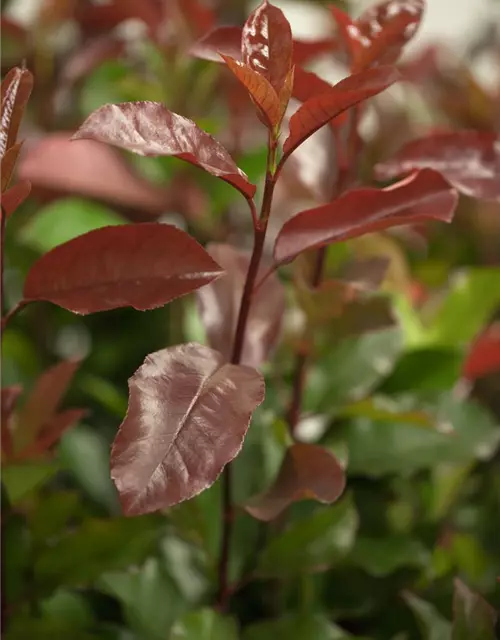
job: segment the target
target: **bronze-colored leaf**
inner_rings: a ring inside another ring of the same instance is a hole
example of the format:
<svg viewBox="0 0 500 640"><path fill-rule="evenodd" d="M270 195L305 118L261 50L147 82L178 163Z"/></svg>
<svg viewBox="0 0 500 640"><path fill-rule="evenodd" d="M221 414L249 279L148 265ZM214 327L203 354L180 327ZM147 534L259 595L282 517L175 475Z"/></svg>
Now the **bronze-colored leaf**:
<svg viewBox="0 0 500 640"><path fill-rule="evenodd" d="M4 156L7 150L11 148L15 143L23 114L33 87L33 76L27 69L16 67L9 71L2 82L1 87L1 111L0 134L0 158Z"/></svg>

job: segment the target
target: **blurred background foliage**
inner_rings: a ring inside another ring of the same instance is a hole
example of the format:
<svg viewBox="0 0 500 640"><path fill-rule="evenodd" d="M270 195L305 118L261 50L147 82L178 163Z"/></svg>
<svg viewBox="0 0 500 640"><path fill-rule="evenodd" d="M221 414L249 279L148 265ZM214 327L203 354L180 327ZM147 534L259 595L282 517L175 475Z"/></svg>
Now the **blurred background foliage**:
<svg viewBox="0 0 500 640"><path fill-rule="evenodd" d="M192 296L149 313L121 310L80 318L48 304L32 305L10 324L2 345L2 386L21 385L21 407L44 371L61 360L81 360L61 407L84 407L88 413L48 452L31 460L4 460L2 472L2 531L4 616L10 621L5 639L204 640L288 638L314 640L355 637L376 640L450 639L454 577L459 577L498 609L500 565L500 205L462 198L453 224L367 236L329 250L328 267L333 274L350 258L386 257L390 262L382 287L397 314L397 326L351 334L332 319L317 336L317 357L309 376L299 437L331 448L346 464L349 490L334 507L305 502L290 507L286 522L267 527L239 511L231 565L232 579L243 580L233 597L230 616L224 618L207 609L214 592L220 521L219 484L167 513L123 519L109 474L109 447L127 408L127 380L149 352L184 341L205 339ZM251 222L239 195L225 184L171 158L138 158L94 146L70 146L68 136L92 110L107 102L154 99L191 118L225 143L251 180L261 181L265 164L265 136L248 103L242 101L219 66L187 56L188 49L213 23L241 24L250 10L245 2L171 2L161 25L151 3L42 0L36 4L13 0L2 3L2 74L24 59L35 76L35 88L20 135L26 141L17 174L33 183L32 194L7 225L5 295L9 308L19 299L24 277L34 258L64 241L100 226L157 219L184 227L203 242L222 241L245 247L251 243ZM429 128L500 129L500 78L481 83L471 69L482 55L500 64L500 42L492 19L460 58L437 43L410 56L403 65L412 80L374 102L362 132L366 145L359 177L370 184L374 163ZM295 318L329 304L329 298L304 305L297 282L304 265L299 261L281 274L291 294L284 334L274 362L266 369L267 399L256 413L242 453L235 463L237 500L243 500L269 485L279 467L287 442L283 420L291 387L294 349L301 338ZM320 200L331 165L324 139L319 136L297 158L296 172L284 177L272 216L276 230L291 213ZM332 53L309 66L333 77L341 68ZM493 365L486 366L476 347L483 336ZM30 4L32 16L25 22L19 21L20 4ZM312 2L302 2L304 16L311 8Z"/></svg>

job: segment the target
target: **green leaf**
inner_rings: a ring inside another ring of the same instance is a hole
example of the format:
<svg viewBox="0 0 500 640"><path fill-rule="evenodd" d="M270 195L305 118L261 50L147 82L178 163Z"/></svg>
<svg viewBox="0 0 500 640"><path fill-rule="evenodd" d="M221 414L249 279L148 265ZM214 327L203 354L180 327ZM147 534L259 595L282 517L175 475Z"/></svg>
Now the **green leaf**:
<svg viewBox="0 0 500 640"><path fill-rule="evenodd" d="M404 597L406 602L414 614L416 618L422 634L422 640L451 640L451 624L441 616L434 606L412 594L406 593Z"/></svg>
<svg viewBox="0 0 500 640"><path fill-rule="evenodd" d="M161 533L161 520L155 517L135 519L119 518L103 520L88 519L74 532L65 531L60 539L40 553L34 567L35 578L37 582L47 588L63 585L83 585L92 584L103 572L122 568L141 561L152 551Z"/></svg>
<svg viewBox="0 0 500 640"><path fill-rule="evenodd" d="M500 431L490 415L485 409L476 403L454 399L451 395L446 394L442 397L436 410L438 430L417 429L404 423L399 424L385 421L373 421L366 418L354 418L343 434L347 442L349 450L349 469L351 473L359 473L363 475L376 476L393 473L405 475L446 462L462 464L478 459L488 459L497 449L500 436Z"/></svg>
<svg viewBox="0 0 500 640"><path fill-rule="evenodd" d="M98 640L102 638L104 640L104 636L98 635L93 631L87 631L70 624L69 625L63 621L58 621L49 619L33 618L18 618L9 627L7 633L2 636L5 640L25 640L29 639L44 640L70 640Z"/></svg>
<svg viewBox="0 0 500 640"><path fill-rule="evenodd" d="M122 603L128 623L138 633L141 640L164 640L169 637L169 631L176 618L184 612L185 606L170 576L161 569L158 559L150 558L139 570L126 572L111 572L103 575L99 583L101 588L107 593L115 597Z"/></svg>
<svg viewBox="0 0 500 640"><path fill-rule="evenodd" d="M433 319L425 336L425 343L452 347L470 342L488 320L500 302L500 268L475 268L458 274L453 281L451 289L438 312Z"/></svg>
<svg viewBox="0 0 500 640"><path fill-rule="evenodd" d="M57 467L52 463L48 462L23 462L2 466L2 482L4 483L10 502L15 505L45 482L49 480L57 471Z"/></svg>
<svg viewBox="0 0 500 640"><path fill-rule="evenodd" d="M22 599L26 592L28 571L31 560L31 541L24 517L16 513L6 515L2 514L2 567L3 589L2 596L8 604L17 602ZM5 500L2 496L2 508Z"/></svg>
<svg viewBox="0 0 500 640"><path fill-rule="evenodd" d="M327 414L343 403L362 398L383 378L390 373L401 350L401 337L399 329L390 329L345 339L338 346L328 350L315 366L311 368L304 400L304 411L323 412Z"/></svg>
<svg viewBox="0 0 500 640"><path fill-rule="evenodd" d="M203 609L188 613L180 620L175 623L169 640L238 640L237 626L234 620L223 616L211 609Z"/></svg>
<svg viewBox="0 0 500 640"><path fill-rule="evenodd" d="M472 591L462 582L456 578L454 586L454 593L453 604L454 616L452 630L452 640L496 640L495 627L497 619L497 615L492 607L480 596Z"/></svg>
<svg viewBox="0 0 500 640"><path fill-rule="evenodd" d="M403 567L423 567L430 559L430 554L419 541L408 536L389 535L379 538L360 537L356 541L348 559L350 563L363 569L371 575L378 577L384 577Z"/></svg>
<svg viewBox="0 0 500 640"><path fill-rule="evenodd" d="M21 231L21 240L31 248L42 253L47 252L56 246L95 229L111 225L117 225L126 223L125 219L110 209L93 201L74 197L56 200L42 208L37 213Z"/></svg>
<svg viewBox="0 0 500 640"><path fill-rule="evenodd" d="M103 437L95 430L83 425L79 425L65 433L60 442L58 452L61 466L70 472L88 495L96 501L106 507L113 513L120 513L119 505L115 489L110 477L109 466L109 445Z"/></svg>
<svg viewBox="0 0 500 640"><path fill-rule="evenodd" d="M91 608L89 604L82 595L63 589L55 592L52 596L41 603L41 610L44 618L48 620L74 626L78 628L88 628L94 621Z"/></svg>
<svg viewBox="0 0 500 640"><path fill-rule="evenodd" d="M123 61L115 60L110 60L105 62L92 72L86 79L81 90L80 97L80 113L85 117L96 109L107 103L118 103L124 101L126 97L121 85L132 72Z"/></svg>
<svg viewBox="0 0 500 640"><path fill-rule="evenodd" d="M338 413L339 417L364 417L373 420L379 420L389 422L404 423L415 427L427 429L431 428L435 428L435 421L431 415L422 411L405 411L400 408L395 400L381 396L374 396L342 407Z"/></svg>
<svg viewBox="0 0 500 640"><path fill-rule="evenodd" d="M260 577L278 577L283 578L295 576L307 572L325 571L345 556L350 550L354 542L358 521L357 515L351 499L344 497L342 501L330 507L319 508L310 516L292 524L285 532L271 540L260 556L256 572Z"/></svg>
<svg viewBox="0 0 500 640"><path fill-rule="evenodd" d="M336 625L330 622L327 618L320 614L300 614L290 614L280 619L251 625L245 632L243 636L243 640L279 640L283 639L296 640L347 640L353 637Z"/></svg>
<svg viewBox="0 0 500 640"><path fill-rule="evenodd" d="M28 515L28 521L31 534L35 543L40 544L49 538L60 534L71 520L75 521L76 517L83 511L81 502L81 498L78 493L59 490L48 495L42 495L33 506Z"/></svg>

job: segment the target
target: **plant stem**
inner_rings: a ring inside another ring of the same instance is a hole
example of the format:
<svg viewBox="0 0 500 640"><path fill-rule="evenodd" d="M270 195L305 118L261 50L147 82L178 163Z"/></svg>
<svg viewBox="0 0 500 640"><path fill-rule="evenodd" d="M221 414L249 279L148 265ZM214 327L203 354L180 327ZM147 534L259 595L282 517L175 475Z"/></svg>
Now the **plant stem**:
<svg viewBox="0 0 500 640"><path fill-rule="evenodd" d="M256 281L262 256L276 179L274 174L276 162L277 141L270 133L268 151L266 177L264 191L259 219L254 222L254 244L243 290L235 333L231 360L231 364L239 364L243 352L246 328ZM218 571L218 592L216 602L217 609L225 611L231 592L228 573L229 567L230 546L235 514L232 495L232 472L231 465L227 464L222 477L222 532Z"/></svg>

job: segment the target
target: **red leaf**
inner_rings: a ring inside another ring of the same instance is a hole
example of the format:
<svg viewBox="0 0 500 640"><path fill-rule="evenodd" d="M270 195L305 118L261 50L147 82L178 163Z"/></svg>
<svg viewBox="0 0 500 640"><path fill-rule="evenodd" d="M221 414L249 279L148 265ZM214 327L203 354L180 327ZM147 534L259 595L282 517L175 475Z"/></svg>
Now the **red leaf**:
<svg viewBox="0 0 500 640"><path fill-rule="evenodd" d="M80 363L76 361L63 361L45 371L37 379L34 387L19 414L16 432L16 449L20 450L35 442L37 436L44 425L50 422L55 415L61 401L69 386Z"/></svg>
<svg viewBox="0 0 500 640"><path fill-rule="evenodd" d="M106 34L91 39L80 47L64 62L64 66L61 70L61 80L65 88L69 88L76 82L91 73L94 69L105 61L111 59L115 59L124 54L126 46L125 42L119 40L115 37Z"/></svg>
<svg viewBox="0 0 500 640"><path fill-rule="evenodd" d="M162 103L143 101L104 105L92 113L74 135L73 139L91 139L131 151L140 155L151 156L174 156L202 168L212 175L222 178L240 191L247 198L252 198L255 192L255 186L250 183L245 175L236 165L226 149L211 136L199 128L193 121L167 110Z"/></svg>
<svg viewBox="0 0 500 640"><path fill-rule="evenodd" d="M376 165L375 172L377 179L384 180L425 167L438 171L458 190L468 196L500 202L500 134L492 132L468 131L440 133L411 141L404 146L395 156Z"/></svg>
<svg viewBox="0 0 500 640"><path fill-rule="evenodd" d="M10 457L13 452L12 434L10 428L10 419L18 399L22 391L22 387L17 385L1 388L1 403L0 407L1 411L1 451L6 457Z"/></svg>
<svg viewBox="0 0 500 640"><path fill-rule="evenodd" d="M316 131L331 120L355 105L379 93L399 79L399 74L394 67L380 67L375 69L370 69L348 77L332 87L326 92L311 98L304 103L291 118L289 126L290 132L283 146L283 155L281 163L303 142Z"/></svg>
<svg viewBox="0 0 500 640"><path fill-rule="evenodd" d="M332 90L332 85L318 76L314 72L307 71L298 66L295 68L293 91L292 93L293 97L302 102L305 102L315 96L327 93Z"/></svg>
<svg viewBox="0 0 500 640"><path fill-rule="evenodd" d="M198 34L205 33L211 29L215 23L216 17L215 12L210 8L206 6L199 0L183 0L179 3L179 7L183 12L187 19L189 24L194 26L195 30Z"/></svg>
<svg viewBox="0 0 500 640"><path fill-rule="evenodd" d="M23 142L22 141L15 144L6 151L5 155L2 156L0 168L1 174L0 189L1 193L4 193L8 187L12 178Z"/></svg>
<svg viewBox="0 0 500 640"><path fill-rule="evenodd" d="M24 202L29 195L31 190L31 183L28 181L21 181L10 188L1 195L1 204L7 218L11 216L14 211Z"/></svg>
<svg viewBox="0 0 500 640"><path fill-rule="evenodd" d="M281 112L280 101L276 92L265 77L252 69L251 67L228 56L221 54L228 67L235 76L248 91L259 112L259 116L266 126L272 129L281 122Z"/></svg>
<svg viewBox="0 0 500 640"><path fill-rule="evenodd" d="M150 184L131 170L120 155L114 149L90 140L82 140L76 145L69 140L71 133L59 132L47 135L32 145L20 159L18 174L19 178L29 180L34 188L42 188L64 193L78 194L120 205L140 209L147 212L160 213L168 209L170 202L169 190Z"/></svg>
<svg viewBox="0 0 500 640"><path fill-rule="evenodd" d="M26 69L17 67L10 70L2 82L1 87L1 114L0 137L0 156L3 157L6 151L15 144L19 128L23 114L33 87L33 75Z"/></svg>
<svg viewBox="0 0 500 640"><path fill-rule="evenodd" d="M376 64L385 64L394 63L398 58L403 47L415 34L421 21L424 8L424 0L390 0L367 9L357 20L352 21L346 14L336 7L331 8L334 17L351 59L351 67L353 71L359 71Z"/></svg>
<svg viewBox="0 0 500 640"><path fill-rule="evenodd" d="M220 244L212 244L207 247L208 252L226 271L225 275L209 285L197 291L197 298L202 322L205 328L210 346L223 354L226 360L230 360L232 346L246 274L250 264L250 254L236 249L230 245ZM285 309L285 299L284 290L277 276L273 274L267 278L254 294L248 320L241 363L258 368L266 361L279 336L282 319ZM262 266L259 278L267 270Z"/></svg>
<svg viewBox="0 0 500 640"><path fill-rule="evenodd" d="M110 226L94 230L56 247L40 258L29 271L24 288L24 297L26 301L42 300L49 301L75 313L86 314L128 306L142 311L159 307L208 283L222 274L222 270L196 241L185 232L173 226L159 223L142 223L138 224Z"/></svg>
<svg viewBox="0 0 500 640"><path fill-rule="evenodd" d="M212 30L192 45L188 53L194 57L209 61L221 63L222 61L219 54L223 54L231 57L237 60L241 60L241 48L242 28L235 26L220 26Z"/></svg>
<svg viewBox="0 0 500 640"><path fill-rule="evenodd" d="M292 64L293 41L290 25L281 10L270 3L264 0L248 18L243 28L241 41L242 57L243 63L266 78L275 91L279 95Z"/></svg>
<svg viewBox="0 0 500 640"><path fill-rule="evenodd" d="M137 515L169 507L196 495L213 484L225 466L239 453L250 422L252 412L264 399L264 380L257 371L242 365L225 364L222 355L202 345L192 343L168 348L148 355L144 363L129 380L129 404L127 413L113 445L111 456L111 473L118 490L125 515Z"/></svg>
<svg viewBox="0 0 500 640"><path fill-rule="evenodd" d="M81 420L88 412L83 409L69 409L58 414L52 417L49 423L42 430L36 440L36 442L24 450L20 452L19 457L23 459L36 457L45 453L55 444L56 444L65 432Z"/></svg>
<svg viewBox="0 0 500 640"><path fill-rule="evenodd" d="M285 224L278 235L274 249L275 263L283 263L291 261L300 253L306 250L323 246L394 226L418 223L434 219L445 222L451 222L458 198L456 191L437 173L427 168L385 189L365 188L348 192L329 204L299 213Z"/></svg>
<svg viewBox="0 0 500 640"><path fill-rule="evenodd" d="M297 67L306 64L314 58L324 54L332 52L338 49L338 44L332 37L327 39L317 40L293 40L293 62Z"/></svg>
<svg viewBox="0 0 500 640"><path fill-rule="evenodd" d="M469 380L474 380L478 378L500 370L500 323L496 323L487 329L476 339L471 348L462 369L462 375Z"/></svg>
<svg viewBox="0 0 500 640"><path fill-rule="evenodd" d="M311 499L327 504L335 502L341 495L344 490L346 481L344 471L334 456L322 447L316 445L301 443L295 443L287 451L278 475L273 485L266 491L248 501L245 506L245 510L259 520L268 521L272 520L291 504L300 500Z"/></svg>

